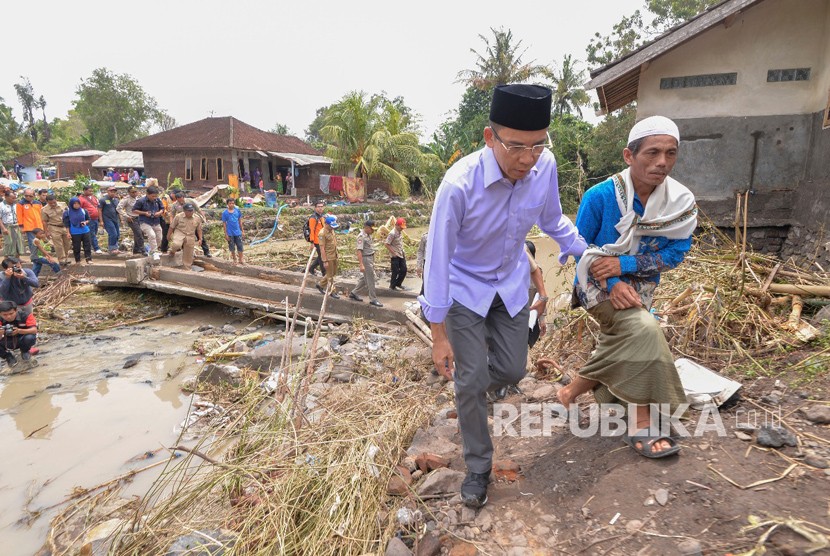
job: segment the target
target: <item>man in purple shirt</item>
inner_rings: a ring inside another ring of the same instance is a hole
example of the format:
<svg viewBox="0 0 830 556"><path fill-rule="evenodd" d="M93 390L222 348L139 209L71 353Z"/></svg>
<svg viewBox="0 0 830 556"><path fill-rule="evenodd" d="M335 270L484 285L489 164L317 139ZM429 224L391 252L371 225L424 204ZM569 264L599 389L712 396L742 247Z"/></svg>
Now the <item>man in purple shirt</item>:
<svg viewBox="0 0 830 556"><path fill-rule="evenodd" d="M527 356L529 264L523 248L526 235L535 223L561 246L560 263L582 254L587 246L570 220L562 214L559 198L556 162L551 152L549 135L551 92L547 88L531 85L504 85L495 88L490 111L490 126L484 129L485 148L461 159L449 169L437 193L429 229L425 273L425 292L419 299L433 335L433 360L438 372L455 382L457 410L468 474L461 488L462 501L471 508L485 505L492 463L493 446L488 429L486 393L519 381L524 376Z"/></svg>

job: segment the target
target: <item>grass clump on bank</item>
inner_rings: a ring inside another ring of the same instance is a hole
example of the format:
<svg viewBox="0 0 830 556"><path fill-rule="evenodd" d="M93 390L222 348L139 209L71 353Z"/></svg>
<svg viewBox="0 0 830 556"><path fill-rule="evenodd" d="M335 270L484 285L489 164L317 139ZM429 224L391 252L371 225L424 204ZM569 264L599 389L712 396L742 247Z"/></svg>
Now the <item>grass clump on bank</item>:
<svg viewBox="0 0 830 556"><path fill-rule="evenodd" d="M135 533L122 532L119 554L164 554L179 536L195 531L221 531L234 540L224 554L316 554L361 554L380 551L397 527L394 521L385 518L397 509L388 507L387 482L418 427L424 424L435 410L431 395L418 382L390 378L407 376L391 349L389 358L383 361L383 370L364 380L349 384L314 383L309 387L307 399L301 375L307 376L306 362L284 369L288 388L283 399L262 389L257 378L243 382L228 413L236 416L232 422L207 432L203 441L187 453L185 461L170 466L147 495L135 521Z"/></svg>

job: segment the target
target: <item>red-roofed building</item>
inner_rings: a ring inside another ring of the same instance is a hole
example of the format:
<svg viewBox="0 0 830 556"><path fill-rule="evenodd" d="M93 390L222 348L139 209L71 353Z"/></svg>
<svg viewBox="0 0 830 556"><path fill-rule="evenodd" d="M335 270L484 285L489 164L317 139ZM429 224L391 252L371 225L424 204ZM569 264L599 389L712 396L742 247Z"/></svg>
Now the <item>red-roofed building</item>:
<svg viewBox="0 0 830 556"><path fill-rule="evenodd" d="M296 195L312 194L319 189L320 174L328 174L331 163L321 152L297 137L276 134L264 131L231 117L211 117L118 146L119 150L140 151L143 155L145 175L159 179L160 184L165 185L169 173L171 181L179 176L188 190L208 189L216 185L230 182L229 176L236 175L241 183L246 174L253 178L259 171L266 189L277 189L277 175L284 184L287 175L293 172Z"/></svg>

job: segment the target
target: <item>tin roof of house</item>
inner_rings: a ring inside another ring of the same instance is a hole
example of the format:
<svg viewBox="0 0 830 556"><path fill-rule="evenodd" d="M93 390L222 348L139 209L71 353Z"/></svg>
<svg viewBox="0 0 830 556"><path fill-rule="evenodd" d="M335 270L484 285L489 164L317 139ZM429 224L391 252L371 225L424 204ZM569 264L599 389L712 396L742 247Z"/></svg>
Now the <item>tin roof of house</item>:
<svg viewBox="0 0 830 556"><path fill-rule="evenodd" d="M166 149L188 149L195 148L202 149L225 148L258 151L269 151L313 155L322 155L322 153L304 141L294 136L280 135L261 130L232 117L210 117L198 121L132 141L119 146L119 150L127 150L140 151Z"/></svg>

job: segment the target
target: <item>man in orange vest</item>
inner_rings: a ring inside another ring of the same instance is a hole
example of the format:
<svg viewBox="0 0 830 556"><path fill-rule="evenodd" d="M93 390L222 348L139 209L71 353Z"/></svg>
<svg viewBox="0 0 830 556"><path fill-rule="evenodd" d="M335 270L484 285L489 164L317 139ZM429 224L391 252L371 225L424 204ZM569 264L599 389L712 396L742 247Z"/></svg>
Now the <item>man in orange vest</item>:
<svg viewBox="0 0 830 556"><path fill-rule="evenodd" d="M36 202L34 189L28 188L24 190L24 200L16 204L17 218L21 232L25 233L30 253L35 254L34 240L35 238L34 229L44 229L41 213L42 205Z"/></svg>
<svg viewBox="0 0 830 556"><path fill-rule="evenodd" d="M314 212L310 215L308 224L310 231L309 241L313 243L317 254L316 258L309 267L309 274L316 275L315 269L319 267L323 276L326 276L326 269L321 257L321 253L319 241L319 234L324 228L324 221L323 214L325 206L325 201L320 200L315 205Z"/></svg>

